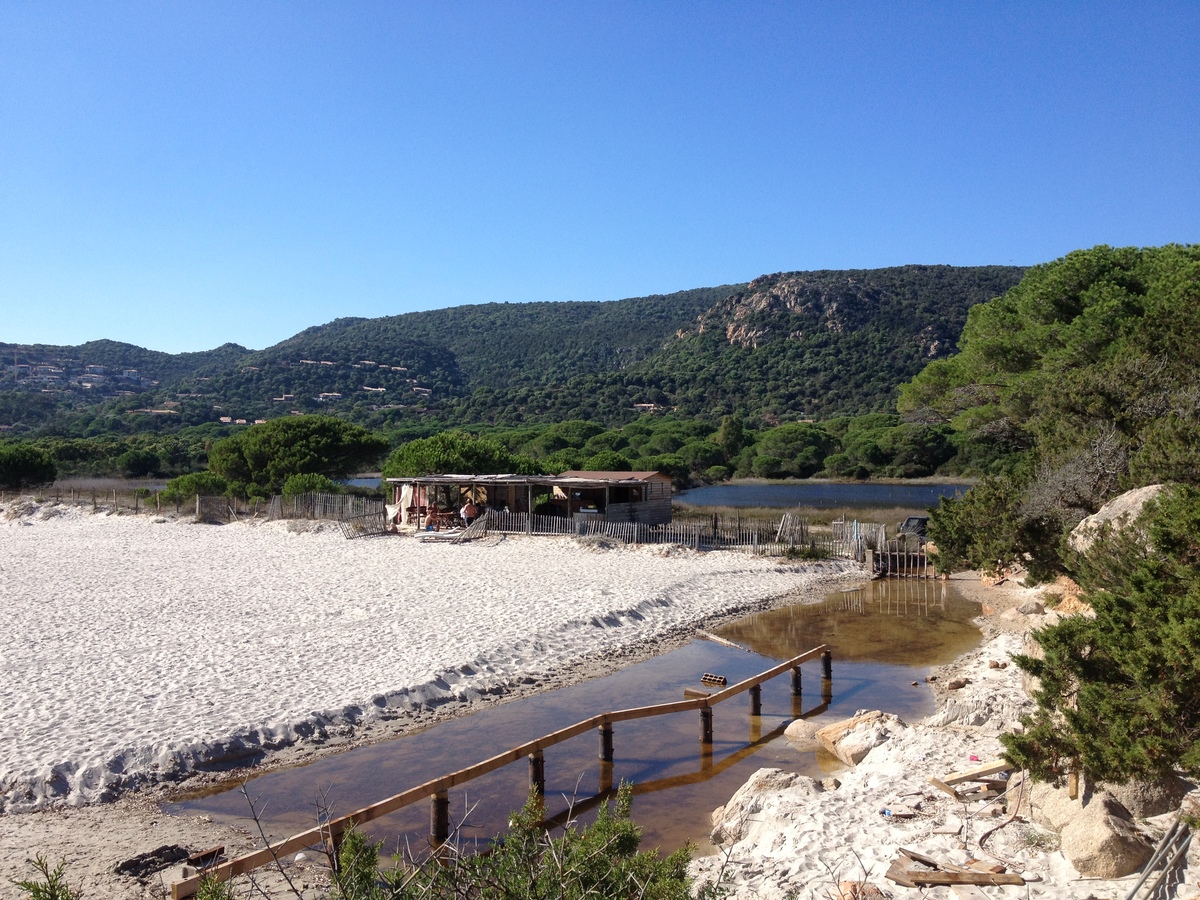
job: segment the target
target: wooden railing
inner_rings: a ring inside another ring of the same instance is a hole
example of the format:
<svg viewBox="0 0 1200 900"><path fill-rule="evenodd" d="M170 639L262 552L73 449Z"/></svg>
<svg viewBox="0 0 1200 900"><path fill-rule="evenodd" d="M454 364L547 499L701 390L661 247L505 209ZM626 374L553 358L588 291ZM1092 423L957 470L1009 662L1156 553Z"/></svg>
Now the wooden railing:
<svg viewBox="0 0 1200 900"><path fill-rule="evenodd" d="M525 758L529 760L531 790L545 793L545 749L596 729L599 736L601 762L613 762L613 727L615 723L691 711L700 712L700 740L703 748L713 745L712 710L715 705L743 693L749 693L751 717L761 715L761 684L791 670L793 697L801 695L801 664L818 657L822 659L823 703L827 706L831 698L832 654L827 645L822 644L756 675L703 697L602 713L522 744L468 767L426 782L363 808L245 855L215 866L200 874L172 884L172 900L194 896L204 876L224 881L271 863L284 856L313 846L337 844L346 831L427 799L431 801L431 838L435 844L446 841L449 833L449 790Z"/></svg>

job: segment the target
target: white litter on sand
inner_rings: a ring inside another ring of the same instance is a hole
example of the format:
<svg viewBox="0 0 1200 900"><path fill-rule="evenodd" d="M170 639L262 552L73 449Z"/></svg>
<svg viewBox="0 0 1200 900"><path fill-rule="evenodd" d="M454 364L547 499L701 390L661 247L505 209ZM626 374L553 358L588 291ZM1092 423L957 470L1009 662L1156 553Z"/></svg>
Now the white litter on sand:
<svg viewBox="0 0 1200 900"><path fill-rule="evenodd" d="M131 788L304 741L319 743L367 722L451 703L465 703L716 616L860 571L851 563L788 565L735 552L700 553L651 547L600 552L557 538L506 539L447 545L394 536L347 541L336 527L278 522L213 526L28 504L0 518L0 619L4 629L0 684L0 812L19 812L58 803L74 805L109 799Z"/></svg>

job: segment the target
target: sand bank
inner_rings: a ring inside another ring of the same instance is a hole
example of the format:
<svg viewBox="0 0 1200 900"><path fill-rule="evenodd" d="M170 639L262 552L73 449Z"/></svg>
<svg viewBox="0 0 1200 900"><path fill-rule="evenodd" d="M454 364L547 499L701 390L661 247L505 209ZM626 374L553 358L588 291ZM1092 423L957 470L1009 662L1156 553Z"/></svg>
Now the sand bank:
<svg viewBox="0 0 1200 900"><path fill-rule="evenodd" d="M737 553L697 553L677 548L604 549L565 539L491 539L462 545L424 544L404 536L347 541L334 526L309 523L247 523L215 527L159 518L113 515L25 501L0 509L0 619L7 624L0 679L0 809L9 813L111 800L133 788L173 782L203 771L290 758L357 740L376 740L477 704L588 677L688 639L696 625L806 592L818 594L837 580L861 575L846 563L786 565Z"/></svg>

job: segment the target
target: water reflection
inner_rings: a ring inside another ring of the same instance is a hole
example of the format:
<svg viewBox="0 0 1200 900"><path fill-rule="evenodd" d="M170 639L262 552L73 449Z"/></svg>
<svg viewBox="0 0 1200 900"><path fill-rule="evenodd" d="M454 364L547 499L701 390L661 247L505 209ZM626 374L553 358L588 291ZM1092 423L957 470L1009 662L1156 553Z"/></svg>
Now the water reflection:
<svg viewBox="0 0 1200 900"><path fill-rule="evenodd" d="M736 696L713 709L713 744L700 743L701 724L695 711L615 724L613 763L601 763L597 734L585 734L545 750L546 815L583 814L624 779L635 784L634 813L647 845L671 850L690 840L707 847L708 816L759 768L769 766L820 777L842 767L832 756L790 744L781 733L794 718L841 719L864 707L880 708L910 720L932 712L932 699L922 680L926 668L972 648L980 635L967 621L979 610L940 581L872 582L828 595L821 603L756 614L720 629L719 635L753 652L703 640L600 679L479 711L404 737L326 757L306 766L259 775L247 786L250 794L268 803L263 819L269 833L279 838L311 827L320 797L330 798L339 816L603 711L680 700L685 688L700 689L703 672L724 674L732 684L823 642L833 647L833 682L823 681L820 659L803 665L802 697L794 697L786 674L762 685L762 715L751 715L747 695ZM528 764L514 763L451 792L451 819L465 841L486 841L502 831L509 812L524 803L529 781ZM368 832L388 848L425 846L429 829L429 803L419 803L370 824ZM247 823L246 797L227 790L168 806L169 812L205 813L219 820Z"/></svg>

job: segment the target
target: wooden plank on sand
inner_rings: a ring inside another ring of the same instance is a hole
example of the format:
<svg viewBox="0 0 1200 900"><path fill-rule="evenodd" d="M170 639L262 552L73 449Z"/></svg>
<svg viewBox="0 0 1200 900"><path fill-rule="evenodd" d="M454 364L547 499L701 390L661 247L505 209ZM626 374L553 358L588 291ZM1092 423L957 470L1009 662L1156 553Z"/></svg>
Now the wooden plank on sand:
<svg viewBox="0 0 1200 900"><path fill-rule="evenodd" d="M941 781L950 786L966 781L980 780L999 773L1012 770L1014 766L1002 759L997 759L964 771L951 773L942 777Z"/></svg>

